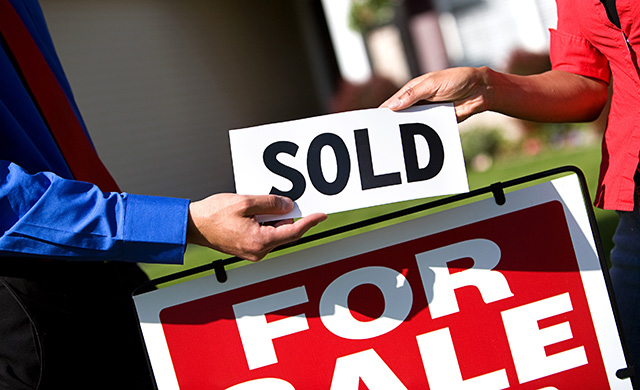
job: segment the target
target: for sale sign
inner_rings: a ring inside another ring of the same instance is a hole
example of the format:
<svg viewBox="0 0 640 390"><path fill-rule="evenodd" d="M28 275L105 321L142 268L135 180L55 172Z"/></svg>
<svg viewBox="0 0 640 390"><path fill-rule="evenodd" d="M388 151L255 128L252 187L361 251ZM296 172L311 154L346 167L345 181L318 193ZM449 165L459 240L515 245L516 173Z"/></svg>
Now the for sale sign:
<svg viewBox="0 0 640 390"><path fill-rule="evenodd" d="M616 378L616 371L626 366L605 282L576 175L506 194L507 203L501 206L489 199L230 271L228 282L221 284L209 276L142 295L135 298L154 373L160 389L384 389L629 389L631 381Z"/></svg>

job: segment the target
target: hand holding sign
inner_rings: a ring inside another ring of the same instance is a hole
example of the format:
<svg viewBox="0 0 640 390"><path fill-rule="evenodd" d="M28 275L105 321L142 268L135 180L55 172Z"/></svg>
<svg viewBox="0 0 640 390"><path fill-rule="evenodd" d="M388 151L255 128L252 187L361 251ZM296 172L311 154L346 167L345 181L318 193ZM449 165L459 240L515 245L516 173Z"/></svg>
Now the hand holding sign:
<svg viewBox="0 0 640 390"><path fill-rule="evenodd" d="M453 102L458 123L475 114L485 111L490 104L488 93L490 89L486 84L486 75L482 69L467 67L451 68L424 74L409 81L396 93L380 106L389 108L395 111L405 109L421 101L436 102Z"/></svg>
<svg viewBox="0 0 640 390"><path fill-rule="evenodd" d="M261 214L287 214L293 207L293 203L287 198L272 195L252 196L245 196L233 194L216 194L203 200L191 203L189 209L189 221L187 231L187 241L240 257L252 261L258 261L268 254L275 247L298 239L312 227L326 218L325 214L314 214L296 221L286 220L270 225L260 225L256 220L255 216Z"/></svg>
<svg viewBox="0 0 640 390"><path fill-rule="evenodd" d="M468 191L465 168L455 114L450 104L415 107L401 112L394 112L387 109L372 109L348 112L229 131L237 193L245 194L275 194L289 197L297 203L295 209L286 215L261 216L261 221L304 216L319 211L330 213L413 199Z"/></svg>

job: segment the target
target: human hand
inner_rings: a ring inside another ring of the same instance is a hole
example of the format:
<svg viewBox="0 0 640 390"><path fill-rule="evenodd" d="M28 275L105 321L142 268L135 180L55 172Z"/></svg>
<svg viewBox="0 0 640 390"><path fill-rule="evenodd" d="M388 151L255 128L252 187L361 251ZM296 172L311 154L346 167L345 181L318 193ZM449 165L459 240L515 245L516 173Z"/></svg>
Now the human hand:
<svg viewBox="0 0 640 390"><path fill-rule="evenodd" d="M406 84L397 92L380 106L389 108L395 111L407 108L421 101L432 102L454 102L455 112L459 123L472 115L488 109L488 94L492 91L488 86L488 68L481 68L459 67L428 73L413 79Z"/></svg>
<svg viewBox="0 0 640 390"><path fill-rule="evenodd" d="M278 246L298 239L311 228L326 219L326 215L321 213L313 214L295 221L289 219L275 222L271 224L261 224L256 221L255 215L266 214L285 214L291 211L294 206L292 201L288 198L274 195L261 195L255 196L231 194L216 194L199 201L191 202L189 208L189 218L187 230L187 242L204 246L245 259L252 261L257 261L262 259L273 249Z"/></svg>

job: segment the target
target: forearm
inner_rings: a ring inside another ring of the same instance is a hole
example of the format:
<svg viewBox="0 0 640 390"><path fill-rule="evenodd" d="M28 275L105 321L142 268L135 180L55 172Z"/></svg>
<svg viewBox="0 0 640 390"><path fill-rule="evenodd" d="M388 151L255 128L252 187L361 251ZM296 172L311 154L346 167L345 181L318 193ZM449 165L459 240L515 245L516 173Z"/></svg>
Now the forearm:
<svg viewBox="0 0 640 390"><path fill-rule="evenodd" d="M593 79L566 72L554 70L541 74L526 76L515 75L496 72L488 68L481 68L482 76L486 85L486 109L522 119L543 122L582 122L594 120L598 117L608 98L608 91L607 84L600 80Z"/></svg>

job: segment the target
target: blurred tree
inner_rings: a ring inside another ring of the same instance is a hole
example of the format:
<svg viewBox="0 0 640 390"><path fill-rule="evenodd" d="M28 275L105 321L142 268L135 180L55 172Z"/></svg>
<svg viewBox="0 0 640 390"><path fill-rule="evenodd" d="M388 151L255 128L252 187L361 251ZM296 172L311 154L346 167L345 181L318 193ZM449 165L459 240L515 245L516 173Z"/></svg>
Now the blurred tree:
<svg viewBox="0 0 640 390"><path fill-rule="evenodd" d="M394 20L395 14L396 1L392 0L352 0L352 3L349 16L349 25L353 30L364 33L373 28L390 22Z"/></svg>

